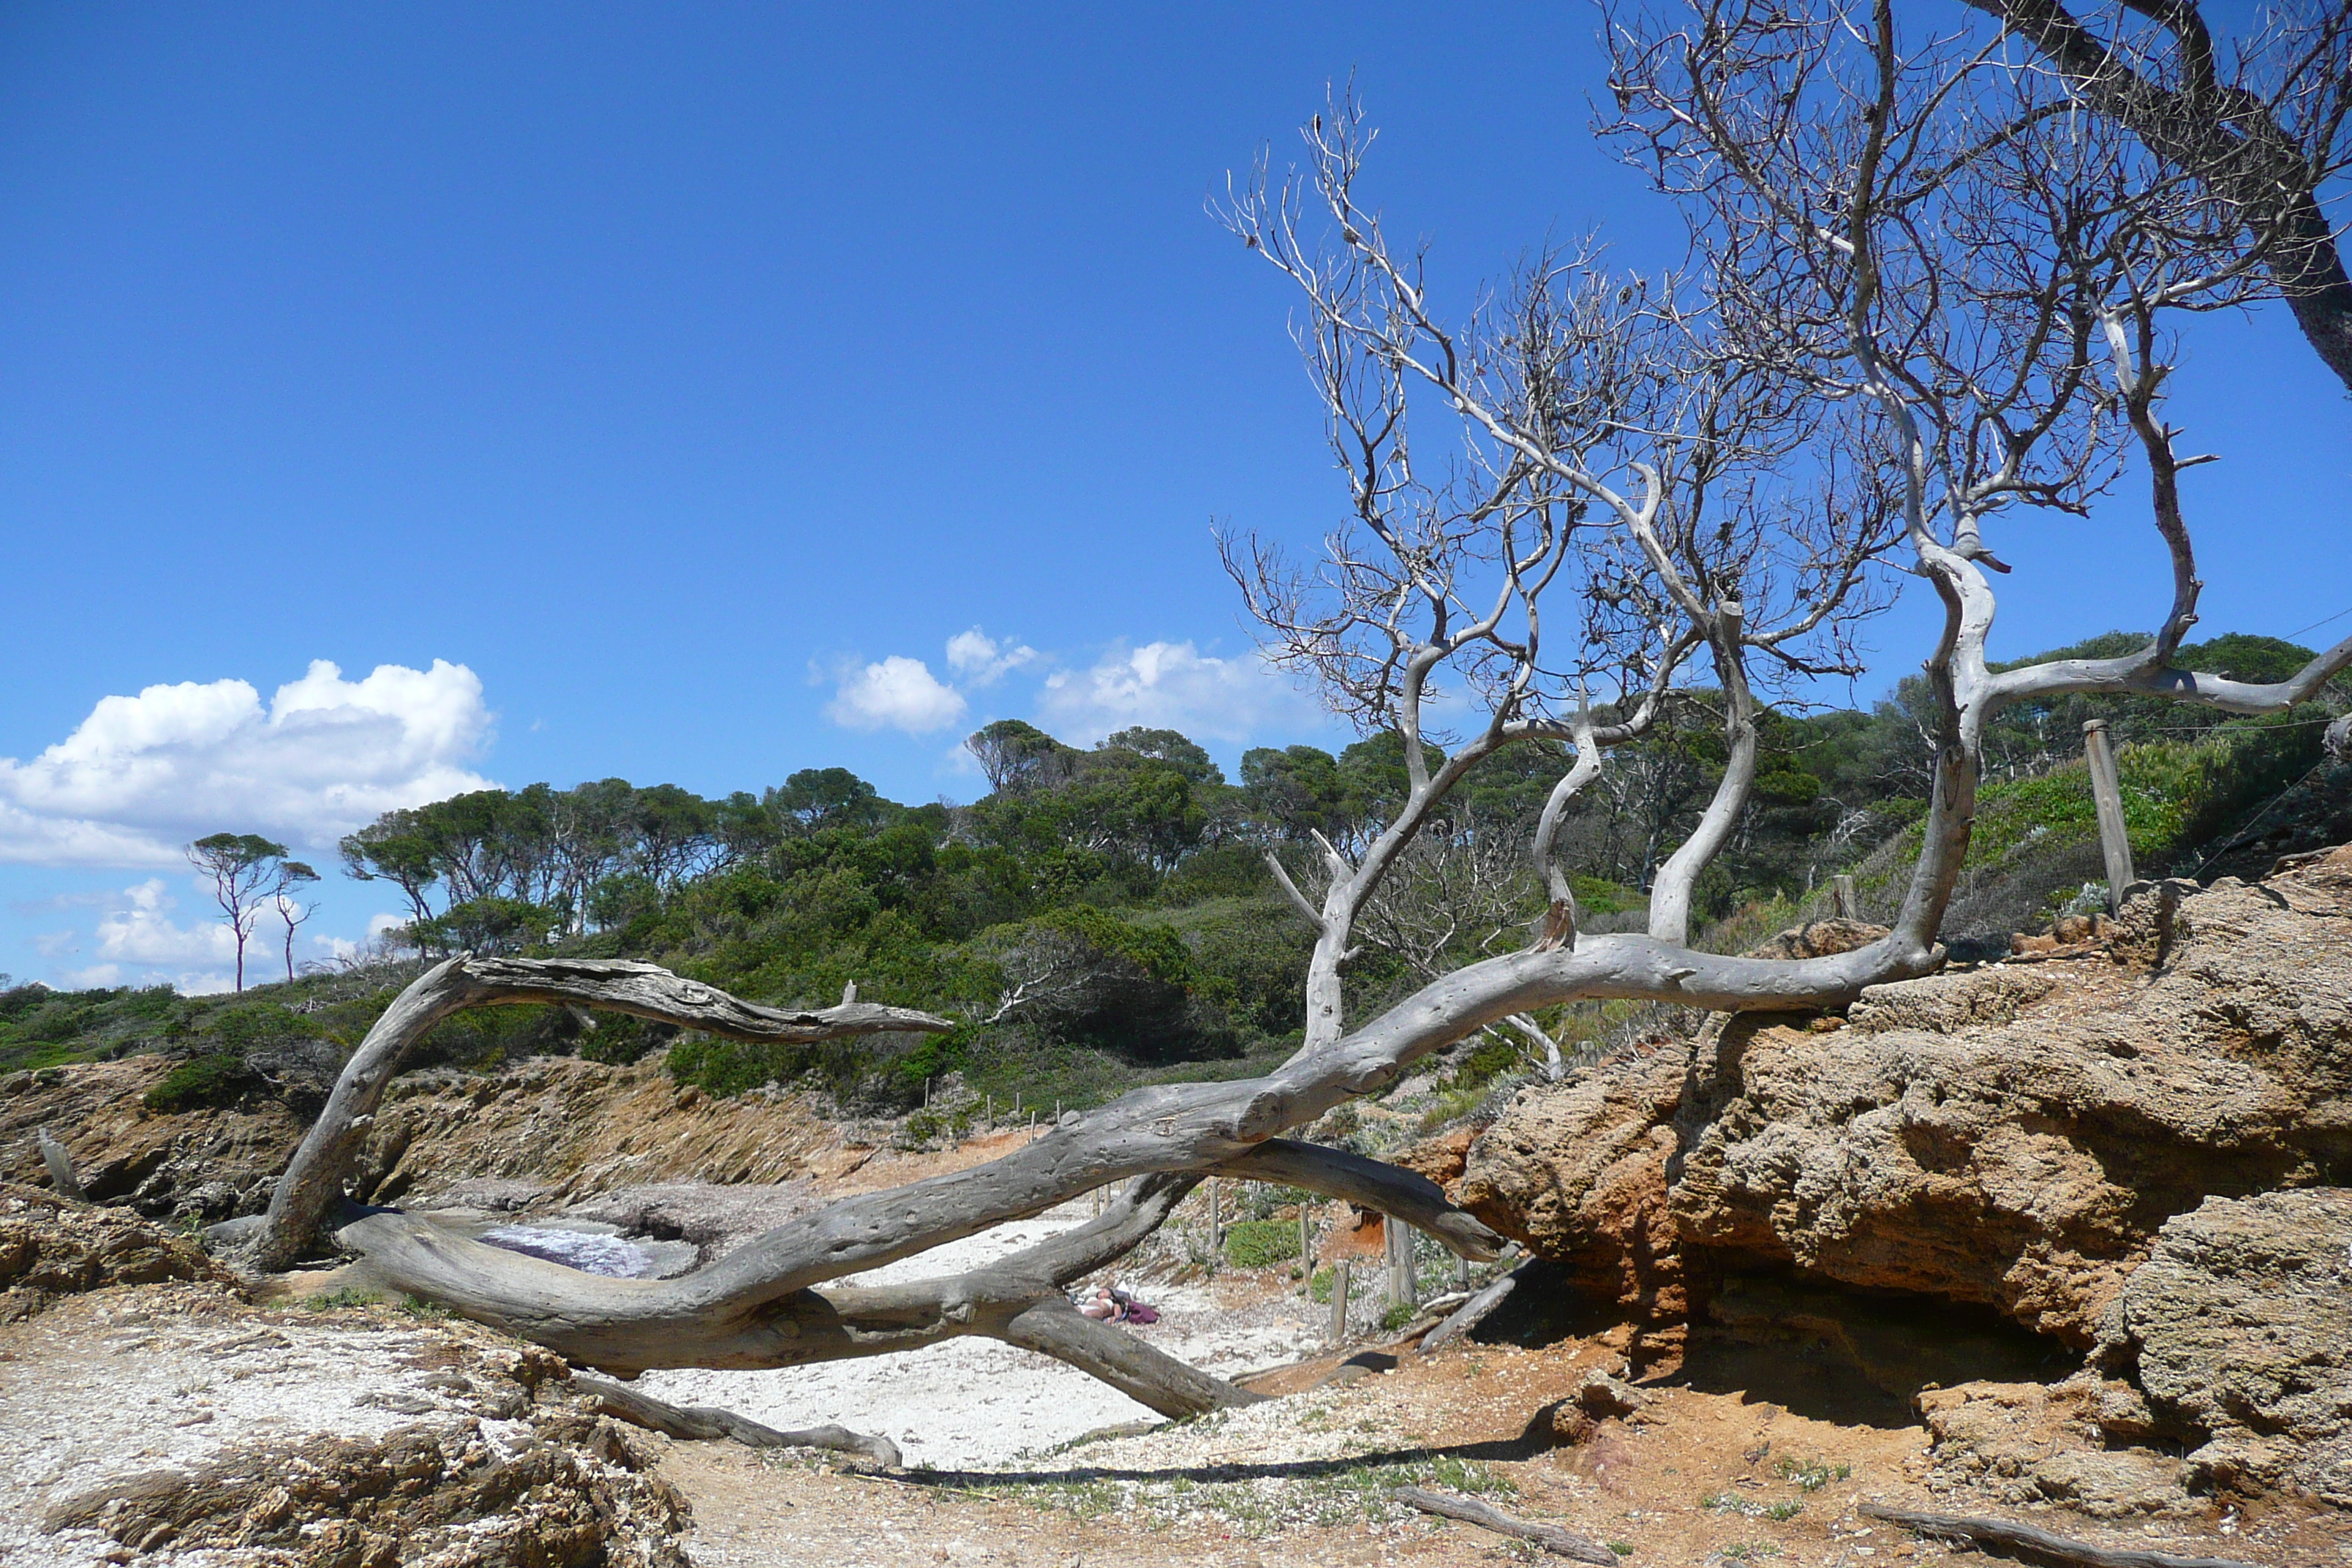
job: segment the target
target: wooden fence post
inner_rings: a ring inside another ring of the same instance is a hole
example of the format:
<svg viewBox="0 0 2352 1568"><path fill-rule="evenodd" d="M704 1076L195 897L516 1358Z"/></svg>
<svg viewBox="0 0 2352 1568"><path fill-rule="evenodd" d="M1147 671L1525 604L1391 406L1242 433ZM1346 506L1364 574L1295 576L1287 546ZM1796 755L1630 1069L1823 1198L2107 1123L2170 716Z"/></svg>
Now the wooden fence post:
<svg viewBox="0 0 2352 1568"><path fill-rule="evenodd" d="M1350 1288L1351 1259L1343 1257L1336 1261L1330 1323L1330 1342L1336 1346L1345 1342L1347 1331L1348 1302Z"/></svg>
<svg viewBox="0 0 2352 1568"><path fill-rule="evenodd" d="M1384 1216L1384 1236L1387 1256L1387 1300L1391 1306L1412 1307L1418 1305L1418 1292L1413 1266L1412 1233L1411 1227L1393 1216Z"/></svg>
<svg viewBox="0 0 2352 1568"><path fill-rule="evenodd" d="M1833 913L1837 919L1853 921L1860 919L1858 901L1853 878L1850 875L1841 874L1832 878Z"/></svg>
<svg viewBox="0 0 2352 1568"><path fill-rule="evenodd" d="M2136 880L2122 805L2118 773L2105 719L2095 719L2084 721L2085 754L2094 795L2108 884L2108 907L2111 911L2118 905L2125 889Z"/></svg>
<svg viewBox="0 0 2352 1568"><path fill-rule="evenodd" d="M1310 1225L1307 1204L1302 1200L1297 1205L1298 1232L1301 1264L1302 1293L1311 1300L1312 1268L1312 1256L1310 1241Z"/></svg>

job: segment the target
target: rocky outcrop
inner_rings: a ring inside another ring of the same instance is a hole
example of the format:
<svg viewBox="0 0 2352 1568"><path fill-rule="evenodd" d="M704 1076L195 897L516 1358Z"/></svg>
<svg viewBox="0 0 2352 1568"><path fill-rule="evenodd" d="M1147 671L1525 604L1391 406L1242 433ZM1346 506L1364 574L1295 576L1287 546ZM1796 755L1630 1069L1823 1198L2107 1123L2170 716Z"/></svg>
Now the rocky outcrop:
<svg viewBox="0 0 2352 1568"><path fill-rule="evenodd" d="M2100 1359L2135 1374L2157 1421L2196 1445L2186 1458L2191 1481L2232 1490L2292 1485L2341 1507L2352 1506L2352 1189L2327 1188L2273 1192L2242 1200L2213 1198L2165 1224L2149 1258L2128 1279L2103 1335Z"/></svg>
<svg viewBox="0 0 2352 1568"><path fill-rule="evenodd" d="M261 1568L685 1568L686 1503L651 1468L660 1442L602 1418L559 1358L477 1327L335 1293L298 1306L254 1306L176 1239L125 1211L80 1208L38 1192L0 1193L0 1251L18 1271L7 1300L38 1290L46 1309L36 1321L0 1323L0 1560L58 1564L232 1563Z"/></svg>
<svg viewBox="0 0 2352 1568"><path fill-rule="evenodd" d="M2320 1184L2352 1161L2352 847L2254 885L2163 883L2130 900L2104 945L1871 988L1844 1018L1717 1020L1696 1039L1606 1063L1557 1088L1530 1087L1471 1150L1459 1199L1483 1220L1567 1266L1581 1289L1664 1326L1703 1306L1712 1278L1727 1270L1780 1269L1841 1284L1981 1303L2074 1348L2088 1350L2168 1222L2207 1200Z"/></svg>
<svg viewBox="0 0 2352 1568"><path fill-rule="evenodd" d="M2013 1508L2060 1503L2095 1518L2119 1519L2143 1515L2179 1517L2202 1510L2188 1491L2189 1469L2178 1456L2178 1443L2153 1444L2161 1425L2140 1391L2127 1382L2085 1373L2055 1384L1976 1382L1923 1392L1917 1402L1931 1438L1928 1486L1940 1493L1965 1488Z"/></svg>
<svg viewBox="0 0 2352 1568"><path fill-rule="evenodd" d="M299 1142L308 1123L285 1099L267 1093L247 1094L230 1104L167 1113L150 1110L143 1100L180 1063L151 1056L0 1077L0 1179L45 1187L49 1180L38 1152L38 1133L45 1126L69 1153L87 1196L94 1202L131 1207L150 1217L220 1219L266 1207L271 1184Z"/></svg>
<svg viewBox="0 0 2352 1568"><path fill-rule="evenodd" d="M433 1069L397 1079L368 1139L354 1193L364 1201L406 1203L463 1188L484 1195L478 1206L496 1211L560 1205L565 1198L633 1184L670 1183L777 1184L814 1171L838 1177L871 1153L843 1148L843 1134L798 1096L759 1092L723 1100L673 1082L656 1061L619 1068L572 1058L535 1058L490 1074ZM261 1210L308 1125L283 1099L257 1092L229 1105L165 1114L148 1108L144 1097L177 1063L150 1057L16 1074L0 1081L0 1180L47 1186L37 1135L45 1127L67 1147L89 1197L157 1218L216 1220Z"/></svg>
<svg viewBox="0 0 2352 1568"><path fill-rule="evenodd" d="M0 1183L0 1322L16 1322L35 1315L60 1297L124 1285L150 1284L166 1280L208 1280L227 1285L230 1277L209 1259L192 1237L169 1232L125 1209L89 1206L65 1201L47 1192Z"/></svg>

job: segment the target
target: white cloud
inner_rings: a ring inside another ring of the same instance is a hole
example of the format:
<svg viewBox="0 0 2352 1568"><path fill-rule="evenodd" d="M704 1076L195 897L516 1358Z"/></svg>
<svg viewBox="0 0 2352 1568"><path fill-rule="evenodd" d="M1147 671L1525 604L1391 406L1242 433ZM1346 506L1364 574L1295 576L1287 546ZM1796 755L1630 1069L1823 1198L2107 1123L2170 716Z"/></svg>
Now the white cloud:
<svg viewBox="0 0 2352 1568"><path fill-rule="evenodd" d="M301 679L279 687L266 711L255 687L241 679L149 686L135 697L104 697L72 734L28 762L0 757L0 862L134 867L175 866L188 839L215 831L258 832L304 846L321 847L388 811L492 785L465 766L488 740L491 720L478 679L467 668L436 659L427 671L384 664L359 681L346 681L337 665L318 659Z"/></svg>
<svg viewBox="0 0 2352 1568"><path fill-rule="evenodd" d="M177 904L162 878L153 878L122 891L124 902L103 915L94 930L103 959L152 967L235 962L236 942L225 921L182 927L170 918Z"/></svg>
<svg viewBox="0 0 2352 1568"><path fill-rule="evenodd" d="M184 926L173 918L180 903L160 876L100 897L106 900L94 931L98 963L56 971L56 983L71 989L165 983L188 994L226 991L235 984L235 938L224 921L205 920L202 900L197 918ZM246 970L248 982L273 977L270 961L279 951L269 941L273 930L265 923L247 942ZM45 955L55 957L82 950L79 932L61 932L53 951L45 948Z"/></svg>
<svg viewBox="0 0 2352 1568"><path fill-rule="evenodd" d="M1239 742L1253 739L1277 726L1294 727L1317 721L1316 710L1285 679L1254 653L1232 659L1201 654L1190 640L1114 649L1086 671L1059 671L1046 679L1039 714L1045 728L1067 742L1091 742L1117 730L1136 726L1175 729L1195 739Z"/></svg>
<svg viewBox="0 0 2352 1568"><path fill-rule="evenodd" d="M950 673L969 686L989 687L1008 672L1037 663L1045 657L1029 646L990 638L976 626L950 638L946 645L946 661Z"/></svg>
<svg viewBox="0 0 2352 1568"><path fill-rule="evenodd" d="M838 673L836 695L824 710L832 721L847 728L871 731L891 726L919 736L960 722L968 709L961 694L935 678L923 661L894 654L876 663L845 665Z"/></svg>

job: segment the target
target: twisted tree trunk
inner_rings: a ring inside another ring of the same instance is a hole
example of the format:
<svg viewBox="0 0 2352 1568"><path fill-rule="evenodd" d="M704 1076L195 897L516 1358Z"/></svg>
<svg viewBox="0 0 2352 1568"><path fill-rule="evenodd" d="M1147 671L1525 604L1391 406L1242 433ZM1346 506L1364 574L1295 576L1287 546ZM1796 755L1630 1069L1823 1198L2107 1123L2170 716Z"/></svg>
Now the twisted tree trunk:
<svg viewBox="0 0 2352 1568"><path fill-rule="evenodd" d="M283 1268L314 1246L342 1207L344 1188L384 1089L411 1049L437 1024L465 1007L536 1004L586 1005L741 1040L813 1042L857 1034L899 1031L944 1032L954 1026L928 1013L852 1002L818 1012L789 1013L753 1005L651 964L622 961L534 960L462 955L436 966L406 987L373 1027L342 1071L326 1105L274 1190L266 1222L251 1236L228 1235L247 1246L247 1263L262 1269Z"/></svg>
<svg viewBox="0 0 2352 1568"><path fill-rule="evenodd" d="M1499 1017L1588 996L1664 998L1703 1008L1807 1009L1849 1002L1865 984L1930 967L1933 950L1896 936L1860 952L1790 963L1686 952L1642 936L1587 937L1577 946L1497 957L1447 976L1363 1027L1258 1079L1145 1088L1091 1112L1072 1112L1020 1150L982 1166L844 1201L772 1230L729 1256L675 1280L607 1279L475 1242L407 1215L367 1214L334 1233L378 1280L548 1346L580 1363L624 1374L657 1366L782 1367L906 1350L966 1334L997 1338L1073 1363L1166 1415L1189 1415L1255 1397L1074 1310L1063 1291L1122 1256L1159 1227L1194 1184L1209 1173L1291 1184L1381 1211L1425 1230L1460 1257L1493 1258L1502 1240L1417 1173L1348 1152L1276 1138L1345 1100L1386 1087L1412 1061ZM807 1015L761 1009L646 964L457 958L417 979L368 1036L278 1186L253 1260L274 1268L303 1253L335 1212L373 1110L404 1053L439 1021L465 1005L562 1001L687 1025L743 1039L810 1038L869 1030L946 1027L929 1016L859 1004ZM831 1283L1124 1181L1102 1215L1003 1259L965 1273L887 1286Z"/></svg>

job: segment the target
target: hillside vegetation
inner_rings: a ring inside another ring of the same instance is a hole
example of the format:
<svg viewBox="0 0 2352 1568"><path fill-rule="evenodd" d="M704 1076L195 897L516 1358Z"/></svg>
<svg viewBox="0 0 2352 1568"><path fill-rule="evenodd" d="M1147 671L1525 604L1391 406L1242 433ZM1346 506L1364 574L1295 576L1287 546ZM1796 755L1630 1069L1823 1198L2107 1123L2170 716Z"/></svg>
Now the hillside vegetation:
<svg viewBox="0 0 2352 1568"><path fill-rule="evenodd" d="M395 946L344 969L226 996L179 997L169 990L0 988L0 1072L152 1050L184 1059L159 1093L183 1105L319 1084L424 963L461 949L649 960L761 1002L824 1005L854 983L863 998L924 1008L960 1020L947 1037L754 1047L543 1007L488 1010L450 1022L429 1043L426 1060L475 1067L545 1052L625 1062L663 1049L673 1074L723 1095L776 1081L822 1088L859 1110L903 1112L940 1096L937 1116L968 1115L967 1103L1091 1103L1148 1080L1259 1073L1294 1047L1309 935L1265 865L1271 850L1312 897L1325 837L1345 853L1375 834L1402 792L1404 770L1393 736L1328 752L1303 745L1246 752L1236 782L1181 733L1131 729L1082 750L1011 720L971 738L991 791L971 805L895 804L845 769L806 769L768 791L714 799L620 781L477 793L385 816L343 842L346 868L397 892L413 918ZM1869 912L1898 900L1926 801L1918 691L1908 682L1872 711L1768 712L1759 781L1735 840L1702 884L1703 944L1729 951L1825 908L1828 877L1853 870ZM2352 695L2334 689L2329 702L2242 721L2150 700L2099 705L2116 739L2135 851L2142 875L2210 875L2352 834L2352 771L2321 759L2320 728ZM1564 759L1535 745L1490 760L1391 880L1349 974L1351 1016L1368 1013L1447 968L1521 943L1540 906L1525 855L1531 823ZM2089 706L2070 700L2005 713L1987 746L1990 777L1948 939L1995 942L2080 902L2101 869L2080 734ZM1654 737L1619 752L1562 833L1590 930L1639 926L1647 880L1704 803L1720 763L1710 693L1695 690ZM1455 1105L1531 1065L1530 1043L1498 1032L1465 1042L1446 1068ZM2270 679L2308 656L2276 639L2225 637L2182 651L2189 667ZM1572 1057L1621 1025L1623 1009L1587 1004L1538 1019ZM2117 632L2071 651L2107 655L2143 640Z"/></svg>

